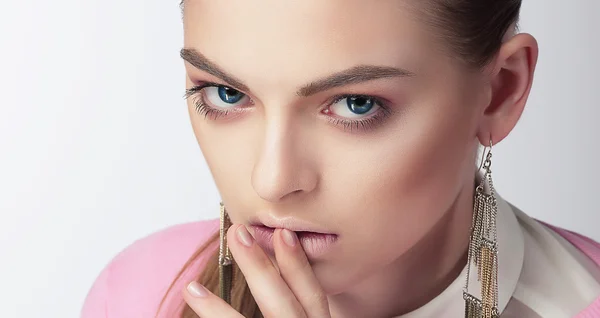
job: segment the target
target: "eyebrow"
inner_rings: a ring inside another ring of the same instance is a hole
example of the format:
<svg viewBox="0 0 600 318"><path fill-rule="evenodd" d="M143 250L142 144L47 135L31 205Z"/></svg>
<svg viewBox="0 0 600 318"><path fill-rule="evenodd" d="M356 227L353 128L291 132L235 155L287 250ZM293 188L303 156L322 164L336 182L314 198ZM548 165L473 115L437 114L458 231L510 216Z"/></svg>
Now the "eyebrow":
<svg viewBox="0 0 600 318"><path fill-rule="evenodd" d="M221 79L239 90L244 91L248 91L248 86L246 85L240 80L224 71L213 62L211 61L202 54L194 49L183 48L180 52L180 56L186 61L198 69L202 70L212 75Z"/></svg>
<svg viewBox="0 0 600 318"><path fill-rule="evenodd" d="M305 97L338 87L384 78L397 77L414 77L415 74L407 70L400 68L386 66L366 65L358 65L314 81L302 87L296 92L298 96ZM180 52L181 57L195 67L221 79L237 89L243 91L249 91L248 86L235 77L227 73L197 50L189 48L183 48Z"/></svg>

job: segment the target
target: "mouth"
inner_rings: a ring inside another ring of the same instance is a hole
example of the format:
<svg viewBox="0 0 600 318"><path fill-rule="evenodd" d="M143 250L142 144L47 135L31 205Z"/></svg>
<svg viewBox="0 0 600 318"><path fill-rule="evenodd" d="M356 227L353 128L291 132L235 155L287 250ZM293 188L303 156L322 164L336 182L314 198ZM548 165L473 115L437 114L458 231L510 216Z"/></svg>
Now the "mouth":
<svg viewBox="0 0 600 318"><path fill-rule="evenodd" d="M302 230L295 230L288 228L286 229L294 231L308 258L312 260L317 259L331 250L338 237L336 234ZM275 256L273 241L274 232L276 228L267 226L262 224L251 224L248 228L251 233L254 237L257 243L265 252L271 256ZM281 230L287 227L279 227Z"/></svg>

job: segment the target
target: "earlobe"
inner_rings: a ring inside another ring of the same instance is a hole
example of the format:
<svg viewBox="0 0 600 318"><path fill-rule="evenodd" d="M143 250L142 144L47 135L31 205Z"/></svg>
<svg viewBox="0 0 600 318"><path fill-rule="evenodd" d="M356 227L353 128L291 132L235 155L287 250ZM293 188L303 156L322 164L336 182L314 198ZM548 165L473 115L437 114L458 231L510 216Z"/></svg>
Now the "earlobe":
<svg viewBox="0 0 600 318"><path fill-rule="evenodd" d="M491 139L496 144L506 137L516 125L525 107L531 89L538 56L538 48L537 41L530 34L518 34L503 44L494 62L494 70L490 78L490 83L492 91L492 97L490 103L485 109L483 116L483 120L478 133L478 138L482 144L487 145Z"/></svg>

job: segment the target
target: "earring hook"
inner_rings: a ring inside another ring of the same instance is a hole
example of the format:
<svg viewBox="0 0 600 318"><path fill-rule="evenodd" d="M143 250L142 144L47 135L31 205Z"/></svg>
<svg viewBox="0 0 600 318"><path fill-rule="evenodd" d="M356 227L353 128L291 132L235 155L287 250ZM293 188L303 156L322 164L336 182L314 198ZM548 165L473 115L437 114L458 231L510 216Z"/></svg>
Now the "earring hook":
<svg viewBox="0 0 600 318"><path fill-rule="evenodd" d="M488 168L490 167L491 163L491 157L493 145L493 141L490 135L489 148L488 146L484 146L484 150L483 151L480 165L477 171L480 172L483 167ZM486 155L486 150L488 147L489 149Z"/></svg>

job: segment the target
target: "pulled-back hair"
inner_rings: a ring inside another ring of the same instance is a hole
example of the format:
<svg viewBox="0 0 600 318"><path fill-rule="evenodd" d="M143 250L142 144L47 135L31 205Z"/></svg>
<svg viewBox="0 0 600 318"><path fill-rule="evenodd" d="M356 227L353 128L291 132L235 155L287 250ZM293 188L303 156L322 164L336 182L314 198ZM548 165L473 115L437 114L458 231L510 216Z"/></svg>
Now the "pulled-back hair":
<svg viewBox="0 0 600 318"><path fill-rule="evenodd" d="M418 6L424 14L427 20L445 39L445 43L458 58L470 65L476 67L483 67L493 58L500 48L507 32L513 32L519 17L522 0L415 0L419 2Z"/></svg>

